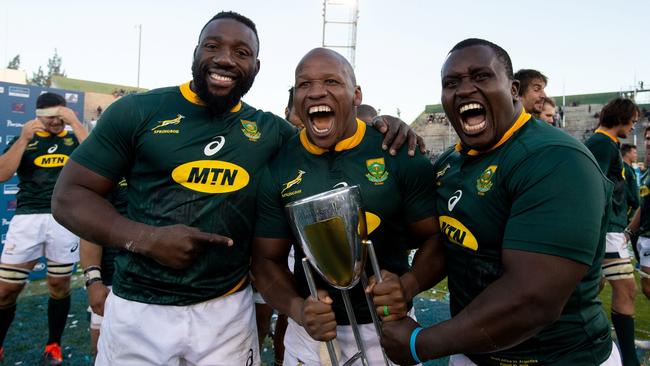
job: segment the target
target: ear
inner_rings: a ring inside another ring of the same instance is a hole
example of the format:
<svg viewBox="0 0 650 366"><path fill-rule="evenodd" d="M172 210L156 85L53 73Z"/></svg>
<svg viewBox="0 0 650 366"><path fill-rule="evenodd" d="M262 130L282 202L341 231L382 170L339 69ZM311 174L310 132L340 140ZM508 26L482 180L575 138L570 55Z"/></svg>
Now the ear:
<svg viewBox="0 0 650 366"><path fill-rule="evenodd" d="M511 82L511 94L514 100L518 98L518 95L520 84L519 80L513 79Z"/></svg>
<svg viewBox="0 0 650 366"><path fill-rule="evenodd" d="M256 69L254 73L255 77L257 75L260 70L261 64L260 60L258 59L256 59Z"/></svg>
<svg viewBox="0 0 650 366"><path fill-rule="evenodd" d="M360 105L362 102L362 94L361 87L357 85L355 88L354 94L353 101L355 107Z"/></svg>

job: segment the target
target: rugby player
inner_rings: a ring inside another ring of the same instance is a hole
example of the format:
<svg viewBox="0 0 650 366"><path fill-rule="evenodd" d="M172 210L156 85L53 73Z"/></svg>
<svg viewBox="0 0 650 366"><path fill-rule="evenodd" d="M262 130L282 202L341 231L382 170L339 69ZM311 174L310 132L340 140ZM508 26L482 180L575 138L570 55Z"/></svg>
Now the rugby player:
<svg viewBox="0 0 650 366"><path fill-rule="evenodd" d="M543 110L544 102L546 95L544 90L547 85L548 80L546 76L537 70L529 69L521 69L514 74L514 79L518 80L520 84L518 91L518 94L525 111L539 118Z"/></svg>
<svg viewBox="0 0 650 366"><path fill-rule="evenodd" d="M296 263L293 275L287 267L287 255L295 241L283 207L288 203L342 186L359 185L368 216L370 236L374 243L382 272L384 291L395 292L402 301L400 306L382 307L382 316L387 320L405 317L410 308L406 305L418 293L444 277L442 245L434 239L439 230L433 211L433 169L427 158L420 154L410 159L404 151L393 158L379 147L381 134L367 127L366 123L357 118L355 107L361 103L362 95L351 66L344 57L332 50L316 48L305 55L296 68L294 107L298 116L305 124L305 128L286 143L265 171L260 183L253 255L252 273L256 279L256 286L269 304L290 317L285 337L285 365L320 365L323 361L319 342L337 338L342 354L341 361L348 359L358 351L340 293L320 278L316 278L319 299L314 299L310 294L301 262L304 254L299 246L295 247ZM357 284L350 292L355 315L367 350L370 365L383 364L383 356L361 284ZM418 247L413 267L409 272L408 250ZM373 273L367 264L366 273ZM436 268L437 273L431 273L430 268Z"/></svg>
<svg viewBox="0 0 650 366"><path fill-rule="evenodd" d="M250 19L233 12L221 12L212 18L201 30L192 65L192 81L179 86L157 89L141 94L128 95L116 101L105 111L87 143L74 155L58 181L53 198L53 212L59 221L85 239L101 245L122 248L129 252L116 257L113 289L106 299L96 365L165 365L183 363L213 365L256 365L260 363L252 294L248 277L258 175L269 160L297 130L283 119L243 103L240 98L249 90L260 68L258 36L255 25ZM104 198L123 176L128 180L128 218L121 216ZM406 130L390 128L385 138L405 141ZM410 149L415 150L416 138L409 138Z"/></svg>
<svg viewBox="0 0 650 366"><path fill-rule="evenodd" d="M48 320L49 334L43 358L43 365L58 365L62 363L61 338L70 308L70 279L74 265L79 259L79 239L52 218L50 202L55 183L69 156L87 136L87 132L72 110L66 107L66 101L62 96L50 92L39 95L36 102L36 118L25 123L19 136L11 141L0 158L0 182L8 181L16 172L19 178L16 213L10 224L0 262L0 344L1 346L15 315L17 297L24 288L30 272L43 254L47 260L47 282L49 294L48 307ZM0 359L4 353L4 348L0 348ZM66 130L66 126L71 126L73 133Z"/></svg>
<svg viewBox="0 0 650 366"><path fill-rule="evenodd" d="M512 64L506 51L491 42L478 39L466 39L453 47L442 67L442 105L461 142L441 155L435 164L436 204L445 244L445 262L450 294L451 319L423 329L410 318L384 322L382 343L392 360L399 364L409 364L450 355L450 365L620 365L620 359L611 339L607 318L597 297L600 277L611 184L605 179L591 153L576 139L525 112L517 96L519 82L513 78Z"/></svg>
<svg viewBox="0 0 650 366"><path fill-rule="evenodd" d="M614 183L614 189L612 197L612 214L607 228L606 253L602 264L604 277L612 287L611 319L616 333L624 365L639 365L634 344L634 322L636 287L634 275L634 270L628 248L629 233L624 232L628 222L628 214L624 165L619 148L619 138L625 138L629 136L639 116L639 110L632 100L621 98L616 98L605 105L600 113L599 125L595 132L585 143L591 151L608 179Z"/></svg>

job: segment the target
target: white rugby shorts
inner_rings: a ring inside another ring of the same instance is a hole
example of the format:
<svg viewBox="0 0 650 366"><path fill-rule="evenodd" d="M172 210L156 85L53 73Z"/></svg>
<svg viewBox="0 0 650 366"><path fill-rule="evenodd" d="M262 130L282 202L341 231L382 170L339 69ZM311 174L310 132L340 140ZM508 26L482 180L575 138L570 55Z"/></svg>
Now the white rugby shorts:
<svg viewBox="0 0 650 366"><path fill-rule="evenodd" d="M116 365L125 366L184 365L227 366L237 365L248 366L259 366L260 362L252 290L249 285L243 290L230 295L187 306L157 305L131 301L118 297L112 291L106 300L98 345L98 353L95 366L109 366Z"/></svg>
<svg viewBox="0 0 650 366"><path fill-rule="evenodd" d="M63 264L79 262L79 238L57 222L51 214L21 214L13 217L10 223L0 261L6 264L21 264L30 262L44 256L51 261Z"/></svg>

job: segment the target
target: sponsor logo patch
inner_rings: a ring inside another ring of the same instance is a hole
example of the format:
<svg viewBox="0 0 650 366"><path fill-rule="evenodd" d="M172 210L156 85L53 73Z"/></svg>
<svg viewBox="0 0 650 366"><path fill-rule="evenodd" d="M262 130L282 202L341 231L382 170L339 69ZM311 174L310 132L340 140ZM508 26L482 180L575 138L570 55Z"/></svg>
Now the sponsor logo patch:
<svg viewBox="0 0 650 366"><path fill-rule="evenodd" d="M384 158L378 158L366 160L366 166L368 173L365 175L368 180L376 185L381 185L388 177L389 173L385 169L385 163Z"/></svg>
<svg viewBox="0 0 650 366"><path fill-rule="evenodd" d="M181 123L182 119L186 117L180 114L177 114L176 118L166 120L158 121L158 124L150 130L155 134L178 134L180 130L172 128L163 128L170 126L175 126Z"/></svg>
<svg viewBox="0 0 650 366"><path fill-rule="evenodd" d="M450 165L448 162L445 167L437 172L436 173L436 179L441 177L446 173L449 168L450 170Z"/></svg>
<svg viewBox="0 0 650 366"><path fill-rule="evenodd" d="M443 215L439 217L440 228L443 234L448 238L449 242L456 244L475 251L478 249L478 244L477 240L470 230L459 221L452 217Z"/></svg>
<svg viewBox="0 0 650 366"><path fill-rule="evenodd" d="M261 137L261 133L258 129L256 122L242 119L240 121L243 128L241 130L246 137L251 141L256 141Z"/></svg>
<svg viewBox="0 0 650 366"><path fill-rule="evenodd" d="M65 93L65 99L67 103L69 103L73 104L78 102L79 96L77 93Z"/></svg>
<svg viewBox="0 0 650 366"><path fill-rule="evenodd" d="M225 137L223 136L216 136L213 140L205 146L204 150L204 154L207 156L212 156L222 149L225 144Z"/></svg>
<svg viewBox="0 0 650 366"><path fill-rule="evenodd" d="M650 193L650 189L645 185L642 185L640 188L640 197L644 197L648 195Z"/></svg>
<svg viewBox="0 0 650 366"><path fill-rule="evenodd" d="M492 180L495 173L497 169L497 165L489 165L478 178L476 183L476 187L479 193L477 194L482 195L489 191L493 186Z"/></svg>
<svg viewBox="0 0 650 366"><path fill-rule="evenodd" d="M285 193L288 189L296 185L301 183L302 179L302 176L307 172L300 170L298 170L297 175L295 178L283 184L281 194L282 197L286 197L301 193L301 190L296 190L291 192Z"/></svg>
<svg viewBox="0 0 650 366"><path fill-rule="evenodd" d="M71 146L75 143L74 142L73 138L69 137L67 137L63 139L63 144L67 146Z"/></svg>
<svg viewBox="0 0 650 366"><path fill-rule="evenodd" d="M45 168L55 168L64 166L67 161L69 157L64 154L47 154L38 157L34 159L34 165Z"/></svg>
<svg viewBox="0 0 650 366"><path fill-rule="evenodd" d="M200 192L213 194L233 192L241 189L247 186L250 180L250 175L245 169L235 164L223 161L213 160L199 160L183 164L175 168L172 172L172 179L176 182L189 189Z"/></svg>
<svg viewBox="0 0 650 366"><path fill-rule="evenodd" d="M454 208L457 203L458 203L462 196L462 190L457 190L454 194L448 201L448 209L450 212L453 211Z"/></svg>

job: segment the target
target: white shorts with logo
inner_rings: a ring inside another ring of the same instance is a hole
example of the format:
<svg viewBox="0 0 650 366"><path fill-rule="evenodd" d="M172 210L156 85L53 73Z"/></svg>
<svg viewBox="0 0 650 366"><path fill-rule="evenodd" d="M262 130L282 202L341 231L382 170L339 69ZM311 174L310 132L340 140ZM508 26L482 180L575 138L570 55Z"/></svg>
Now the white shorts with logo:
<svg viewBox="0 0 650 366"><path fill-rule="evenodd" d="M230 295L187 306L155 305L126 300L110 293L104 306L104 319L101 326L96 366L124 366L185 365L230 366L234 365L249 366L260 365L252 290L249 286L243 290Z"/></svg>
<svg viewBox="0 0 650 366"><path fill-rule="evenodd" d="M0 261L6 264L23 264L37 259L44 256L51 261L64 264L79 262L79 238L57 222L56 222L51 214L21 214L13 217L10 223Z"/></svg>
<svg viewBox="0 0 650 366"><path fill-rule="evenodd" d="M284 365L289 366L304 365L305 366L321 366L320 355L329 359L329 355L326 350L325 343L314 340L305 329L289 318L284 340L285 351L284 358ZM365 347L369 365L384 365L385 363L383 358L382 351L376 331L373 323L359 325L359 331ZM342 364L356 354L358 350L351 325L345 325L336 327L336 341L340 347L341 355L339 358L339 364ZM357 360L353 365L362 365L361 361ZM413 310L408 315L415 319Z"/></svg>
<svg viewBox="0 0 650 366"><path fill-rule="evenodd" d="M639 261L640 265L646 267L650 267L650 238L641 236L637 242L637 248L639 255Z"/></svg>
<svg viewBox="0 0 650 366"><path fill-rule="evenodd" d="M448 366L478 366L463 354L459 354L450 356ZM617 344L613 344L611 353L608 359L599 366L622 366L621 356L616 345Z"/></svg>
<svg viewBox="0 0 650 366"><path fill-rule="evenodd" d="M618 253L619 258L623 259L631 257L628 248L628 244L626 239L624 233L620 233L608 232L606 235L606 253Z"/></svg>

